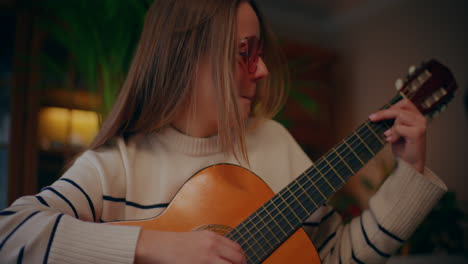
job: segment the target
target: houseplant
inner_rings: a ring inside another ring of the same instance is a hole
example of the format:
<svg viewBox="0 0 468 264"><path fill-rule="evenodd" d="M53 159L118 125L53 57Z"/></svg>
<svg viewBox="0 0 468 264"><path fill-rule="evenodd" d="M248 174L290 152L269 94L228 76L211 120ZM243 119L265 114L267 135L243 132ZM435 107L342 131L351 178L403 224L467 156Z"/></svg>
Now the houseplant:
<svg viewBox="0 0 468 264"><path fill-rule="evenodd" d="M77 83L91 93L98 94L101 99L101 104L95 107L105 116L111 109L130 64L143 24L146 12L151 2L150 0L140 0L136 1L126 0L101 0L97 1L89 0L73 0L69 1L53 0L45 0L36 4L41 12L39 22L41 29L47 33L50 38L64 48L68 54L68 58L64 58L45 55L41 58L48 70L52 69L55 74L66 74L71 65L76 72L76 79L68 81ZM70 87L68 82L64 87Z"/></svg>

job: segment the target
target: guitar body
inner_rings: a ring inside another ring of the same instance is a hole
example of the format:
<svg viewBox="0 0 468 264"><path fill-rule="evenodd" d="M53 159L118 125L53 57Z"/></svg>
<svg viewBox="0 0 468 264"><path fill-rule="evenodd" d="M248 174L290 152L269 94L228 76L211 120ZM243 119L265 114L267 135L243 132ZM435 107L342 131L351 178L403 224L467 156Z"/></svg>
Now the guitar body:
<svg viewBox="0 0 468 264"><path fill-rule="evenodd" d="M247 261L254 264L264 259L264 263L320 263L319 257L313 245L300 225L352 176L385 146L384 131L393 126L393 120L374 122L367 120L350 135L337 145L291 183L276 194L255 174L239 166L224 164L214 165L204 169L193 176L184 184L163 214L155 218L141 221L118 222L113 224L141 226L146 229L183 232L201 230L211 230L230 237L239 242L246 253ZM445 107L452 97L457 85L450 70L434 59L424 63L418 68L414 68L404 81L397 82L398 94L383 109L387 108L405 98L410 99L422 114L432 118ZM271 230L268 223L275 223ZM283 239L276 237L283 232ZM234 228L233 232L229 233Z"/></svg>
<svg viewBox="0 0 468 264"><path fill-rule="evenodd" d="M127 225L135 225L147 229L182 232L200 230L212 230L223 235L239 224L275 195L272 190L257 175L239 166L226 164L211 166L202 170L190 178L182 187L164 212L159 216L149 220L117 222L112 224ZM320 264L320 259L311 241L303 229L300 228L269 256L263 263L309 263Z"/></svg>

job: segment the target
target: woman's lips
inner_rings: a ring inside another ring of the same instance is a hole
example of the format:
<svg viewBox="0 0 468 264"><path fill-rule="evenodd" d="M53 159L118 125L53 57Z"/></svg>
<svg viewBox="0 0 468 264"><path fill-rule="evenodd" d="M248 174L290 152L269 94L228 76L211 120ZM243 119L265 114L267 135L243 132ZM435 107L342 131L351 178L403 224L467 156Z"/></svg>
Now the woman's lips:
<svg viewBox="0 0 468 264"><path fill-rule="evenodd" d="M253 97L245 96L241 96L241 98L242 100L247 102L250 103L252 102Z"/></svg>

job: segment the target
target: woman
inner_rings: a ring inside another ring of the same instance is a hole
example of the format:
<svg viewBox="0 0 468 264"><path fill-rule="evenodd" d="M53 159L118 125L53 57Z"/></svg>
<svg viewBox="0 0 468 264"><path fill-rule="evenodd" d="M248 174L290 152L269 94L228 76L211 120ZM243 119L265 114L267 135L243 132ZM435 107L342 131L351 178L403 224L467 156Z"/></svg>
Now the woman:
<svg viewBox="0 0 468 264"><path fill-rule="evenodd" d="M310 166L311 162L286 130L271 119L284 101L284 80L278 48L265 22L252 1L217 0L156 0L148 12L141 38L127 78L113 110L88 151L81 155L59 180L36 195L20 198L0 215L1 238L0 253L1 262L117 263L247 263L241 247L231 240L208 231L180 233L145 230L136 227L107 225L100 222L151 218L162 213L183 183L199 170L213 164L232 163L249 168L277 192ZM370 209L347 225L342 224L340 216L328 206L323 206L309 218L306 230L317 248L324 263L385 262L422 220L446 189L445 185L425 167L425 119L409 101L403 100L391 108L371 115L370 120L395 119L395 126L385 133L398 159L398 165L393 173L370 202Z"/></svg>

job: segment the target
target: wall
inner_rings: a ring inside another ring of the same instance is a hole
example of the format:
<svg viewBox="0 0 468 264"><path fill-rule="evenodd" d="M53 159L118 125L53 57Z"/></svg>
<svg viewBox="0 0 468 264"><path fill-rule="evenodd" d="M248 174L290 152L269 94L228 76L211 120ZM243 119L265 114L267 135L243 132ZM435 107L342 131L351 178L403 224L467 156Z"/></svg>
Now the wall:
<svg viewBox="0 0 468 264"><path fill-rule="evenodd" d="M468 212L468 194L465 190L468 176L468 117L464 110L463 97L468 91L468 26L468 1L464 0L437 1L433 0L375 0L373 1L357 1L354 6L344 10L328 10L327 15L316 15L322 6L317 4L317 10L306 10L305 6L301 9L291 3L291 7L275 8L275 2L269 5L266 1L260 1L266 14L280 35L301 41L319 45L337 52L339 63L336 67L334 92L339 124L337 141L348 134L370 114L395 94L394 83L396 79L405 75L409 66L430 58L436 58L452 70L459 84L459 89L454 100L443 114L431 123L428 132L428 146L427 165L445 181L450 189L456 191L459 199L463 201Z"/></svg>
<svg viewBox="0 0 468 264"><path fill-rule="evenodd" d="M353 110L350 122L341 131L346 131L364 119L371 112L394 95L394 80L406 73L408 66L429 58L435 58L451 68L459 85L458 93L448 109L437 119L431 123L428 132L428 146L427 165L445 181L449 188L456 191L459 199L468 204L468 194L465 190L468 176L468 117L463 104L463 96L467 93L468 83L468 15L468 2L463 0L439 1L432 0L426 1L418 0L414 1L403 1L346 27L336 34L335 48L342 54L339 80L348 80L348 84L339 83L349 89L348 97L349 105Z"/></svg>

